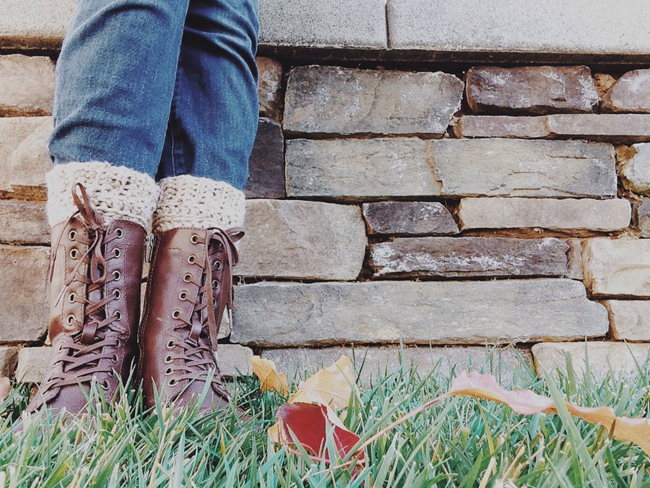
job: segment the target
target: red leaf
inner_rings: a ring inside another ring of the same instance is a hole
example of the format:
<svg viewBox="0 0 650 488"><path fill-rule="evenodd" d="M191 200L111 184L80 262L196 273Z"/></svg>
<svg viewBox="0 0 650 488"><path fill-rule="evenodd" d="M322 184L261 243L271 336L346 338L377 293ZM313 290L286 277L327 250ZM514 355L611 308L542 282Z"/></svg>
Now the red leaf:
<svg viewBox="0 0 650 488"><path fill-rule="evenodd" d="M279 420L280 430L280 442L286 446L294 444L290 431L301 445L315 456L323 454L325 462L329 462L330 458L326 448L326 431L333 428L333 439L341 457L345 457L358 442L359 437L347 429L340 421L331 408L324 405L318 405L298 402L285 404L280 407L276 415Z"/></svg>

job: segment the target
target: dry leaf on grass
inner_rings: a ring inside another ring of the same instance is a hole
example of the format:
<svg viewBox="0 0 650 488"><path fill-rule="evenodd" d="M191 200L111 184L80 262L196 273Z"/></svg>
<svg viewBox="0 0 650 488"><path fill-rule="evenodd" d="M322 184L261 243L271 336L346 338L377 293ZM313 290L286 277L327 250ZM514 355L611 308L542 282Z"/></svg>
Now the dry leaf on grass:
<svg viewBox="0 0 650 488"><path fill-rule="evenodd" d="M299 385L297 392L289 398L289 403L314 403L326 405L336 409L348 408L352 392L358 393L358 389L355 383L356 377L352 365L352 361L347 357L342 355L334 364L329 367L319 371Z"/></svg>
<svg viewBox="0 0 650 488"><path fill-rule="evenodd" d="M288 395L289 391L289 387L286 373L278 373L275 363L270 360L264 359L259 356L254 356L249 359L254 374L259 378L261 391L277 391L284 395Z"/></svg>

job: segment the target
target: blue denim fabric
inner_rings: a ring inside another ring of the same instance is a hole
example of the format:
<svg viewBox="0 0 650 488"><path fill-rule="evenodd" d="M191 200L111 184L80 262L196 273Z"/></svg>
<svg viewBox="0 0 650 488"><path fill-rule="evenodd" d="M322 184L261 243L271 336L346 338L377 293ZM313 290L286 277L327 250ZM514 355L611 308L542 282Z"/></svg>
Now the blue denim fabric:
<svg viewBox="0 0 650 488"><path fill-rule="evenodd" d="M157 178L186 174L225 181L240 189L245 185L248 175L248 163L258 124L257 66L255 60L258 31L258 0L79 0L68 29L56 68L56 86L53 116L54 128L47 148L54 164L76 161L104 161L129 167Z"/></svg>

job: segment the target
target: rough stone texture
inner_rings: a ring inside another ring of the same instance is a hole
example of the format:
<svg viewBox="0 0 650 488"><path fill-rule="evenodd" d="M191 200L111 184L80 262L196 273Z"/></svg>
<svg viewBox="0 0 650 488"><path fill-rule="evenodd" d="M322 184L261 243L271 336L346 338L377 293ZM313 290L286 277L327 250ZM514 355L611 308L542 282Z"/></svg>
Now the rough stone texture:
<svg viewBox="0 0 650 488"><path fill-rule="evenodd" d="M13 377L16 366L18 355L18 348L14 347L0 347L0 376L9 377Z"/></svg>
<svg viewBox="0 0 650 488"><path fill-rule="evenodd" d="M614 149L610 145L580 141L533 141L502 139L448 139L429 141L413 138L380 138L376 139L318 140L296 139L286 141L287 195L295 197L331 197L350 198L426 196L436 195L449 196L582 196L610 197L616 195L616 177Z"/></svg>
<svg viewBox="0 0 650 488"><path fill-rule="evenodd" d="M607 313L602 305L588 300L583 283L562 279L537 279L539 280L414 282L409 281L342 283L262 283L235 287L235 303L233 331L230 339L235 343L275 346L379 343L432 344L482 344L501 341L522 342L581 339L590 336L604 336L609 328Z"/></svg>
<svg viewBox="0 0 650 488"><path fill-rule="evenodd" d="M569 250L567 254L568 258L568 270L566 276L567 278L583 281L582 254L582 240L575 238L566 241L569 246Z"/></svg>
<svg viewBox="0 0 650 488"><path fill-rule="evenodd" d="M45 211L45 207L42 205L11 201L0 201L0 242L11 243L48 244L50 241L50 231Z"/></svg>
<svg viewBox="0 0 650 488"><path fill-rule="evenodd" d="M561 138L584 139L616 143L626 143L650 141L650 115L642 114L558 114L547 116L546 123L551 137Z"/></svg>
<svg viewBox="0 0 650 488"><path fill-rule="evenodd" d="M650 341L650 302L646 301L632 300L609 300L604 303L609 312L612 336L615 340L636 341Z"/></svg>
<svg viewBox="0 0 650 488"><path fill-rule="evenodd" d="M18 54L0 56L0 116L24 116L47 115L51 114L54 89L54 64L49 57L39 56L30 57Z"/></svg>
<svg viewBox="0 0 650 488"><path fill-rule="evenodd" d="M486 373L495 374L500 381L510 381L515 375L514 371L522 371L522 360L527 364L531 363L530 353L525 350L515 351L510 348L496 348L489 350L484 347L407 347L403 348L393 347L362 347L356 348L335 347L315 349L299 348L265 350L262 356L275 362L279 371L287 372L289 379L303 379L324 367L328 367L344 354L353 360L354 367L362 382L397 371L401 367L407 369L413 367L423 376L429 375L433 369L437 375L447 376L453 371L457 374L463 371L474 370Z"/></svg>
<svg viewBox="0 0 650 488"><path fill-rule="evenodd" d="M0 245L0 297L0 343L12 343L38 341L45 335L48 323L48 287L49 249L41 247L20 247Z"/></svg>
<svg viewBox="0 0 650 488"><path fill-rule="evenodd" d="M344 49L385 49L387 45L385 0L366 0L351 2L344 0L262 0L259 5L260 33L260 46L277 46Z"/></svg>
<svg viewBox="0 0 650 488"><path fill-rule="evenodd" d="M446 235L459 233L459 229L451 214L444 205L438 202L376 202L363 204L363 214L368 226L368 234L393 235Z"/></svg>
<svg viewBox="0 0 650 488"><path fill-rule="evenodd" d="M75 0L31 0L27 2L23 0L0 0L0 47L19 48L55 49L60 47L67 25L75 5Z"/></svg>
<svg viewBox="0 0 650 488"><path fill-rule="evenodd" d="M645 195L650 195L650 143L633 144L627 154L633 154L629 159L623 160L620 166L620 172L624 186L630 190Z"/></svg>
<svg viewBox="0 0 650 488"><path fill-rule="evenodd" d="M325 66L303 66L292 69L289 75L285 99L284 130L294 134L407 134L440 137L445 133L454 113L460 109L463 89L463 82L452 75L440 72L407 72L380 70L365 70Z"/></svg>
<svg viewBox="0 0 650 488"><path fill-rule="evenodd" d="M542 369L551 372L559 370L567 374L566 354L570 355L573 368L577 377L582 378L585 372L586 356L588 356L591 372L599 377L603 377L610 369L618 374L638 374L639 368L642 369L650 351L650 345L644 344L629 344L618 342L578 342L574 343L558 343L554 344L546 343L533 345L532 352L536 368L541 376Z"/></svg>
<svg viewBox="0 0 650 488"><path fill-rule="evenodd" d="M240 244L241 263L235 268L235 273L240 276L295 278L299 279L350 280L356 279L362 268L366 245L365 227L358 207L319 202L275 200L250 200L248 204L246 222L247 234Z"/></svg>
<svg viewBox="0 0 650 488"><path fill-rule="evenodd" d="M642 1L618 2L599 2L555 0L536 1L507 0L450 2L445 0L388 0L388 18L391 49L422 50L438 52L471 53L480 53L482 59L486 59L487 53L519 53L519 59L525 60L528 53L553 53L570 55L593 54L628 54L643 55L650 52L650 37L638 34L647 32L647 20L650 16L650 4Z"/></svg>
<svg viewBox="0 0 650 488"><path fill-rule="evenodd" d="M46 146L47 138L52 129L51 117L11 117L9 118L0 118L0 198L21 198L45 201L46 197L45 182L44 175L52 166L46 152Z"/></svg>
<svg viewBox="0 0 650 488"><path fill-rule="evenodd" d="M379 243L371 245L369 264L375 272L375 277L449 277L534 276L562 276L568 272L567 261L567 253L570 247L564 242L556 238L533 239L491 238L479 237L423 237L419 238L397 238L392 241Z"/></svg>
<svg viewBox="0 0 650 488"><path fill-rule="evenodd" d="M629 227L631 216L631 206L629 201L624 199L601 200L585 199L563 199L559 200L524 198L466 198L461 201L459 215L462 230L476 229L539 228L553 230L588 230L606 232L618 231Z"/></svg>
<svg viewBox="0 0 650 488"><path fill-rule="evenodd" d="M455 126L455 130L458 137L475 138L515 138L530 139L545 138L549 136L549 132L546 126L546 117L508 116L474 116L470 115L459 118Z"/></svg>
<svg viewBox="0 0 650 488"><path fill-rule="evenodd" d="M594 80L594 84L598 93L601 103L603 98L609 89L615 84L617 80L609 74L603 73L595 73L593 76ZM601 110L602 108L602 102L601 104Z"/></svg>
<svg viewBox="0 0 650 488"><path fill-rule="evenodd" d="M583 261L585 282L595 296L646 297L650 297L650 241L641 239L618 239L597 238L587 240L583 252Z"/></svg>
<svg viewBox="0 0 650 488"><path fill-rule="evenodd" d="M604 96L601 105L602 110L614 112L625 112L650 113L650 69L642 69L628 72L622 76Z"/></svg>
<svg viewBox="0 0 650 488"><path fill-rule="evenodd" d="M285 178L284 147L284 138L280 123L270 118L260 118L255 142L249 162L249 178L244 191L247 198L282 198L286 197Z"/></svg>
<svg viewBox="0 0 650 488"><path fill-rule="evenodd" d="M260 116L269 117L276 119L280 119L281 115L282 101L282 89L283 69L282 65L279 61L265 57L257 57L256 59L259 72L258 89L258 93L260 108Z"/></svg>
<svg viewBox="0 0 650 488"><path fill-rule="evenodd" d="M18 360L15 377L17 381L25 383L40 383L46 372L51 354L51 347L28 347L20 349L18 356ZM239 376L239 374L248 375L252 374L248 359L254 354L251 349L237 345L229 345L225 344L218 347L218 364L223 377L230 377Z"/></svg>
<svg viewBox="0 0 650 488"><path fill-rule="evenodd" d="M637 209L637 213L638 223L641 234L641 236L646 238L650 237L650 200L644 199Z"/></svg>
<svg viewBox="0 0 650 488"><path fill-rule="evenodd" d="M572 113L592 112L599 100L591 75L590 69L585 66L534 66L510 68L492 67L473 67L466 74L466 96L470 110L475 113L525 114Z"/></svg>

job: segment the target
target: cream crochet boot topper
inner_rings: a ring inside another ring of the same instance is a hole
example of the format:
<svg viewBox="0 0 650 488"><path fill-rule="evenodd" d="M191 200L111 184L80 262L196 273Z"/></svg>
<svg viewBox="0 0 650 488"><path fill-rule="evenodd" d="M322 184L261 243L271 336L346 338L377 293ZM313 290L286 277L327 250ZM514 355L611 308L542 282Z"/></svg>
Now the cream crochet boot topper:
<svg viewBox="0 0 650 488"><path fill-rule="evenodd" d="M161 193L154 215L153 224L154 233L161 233L176 228L185 227L206 229L213 228L221 228L226 230L232 227L243 227L246 209L245 196L243 192L222 181L215 181L211 179L186 175L164 178L160 181Z"/></svg>
<svg viewBox="0 0 650 488"><path fill-rule="evenodd" d="M46 178L48 192L47 213L50 227L67 221L78 211L72 196L74 184L80 183L85 187L92 205L103 217L106 228L113 220L122 219L139 224L144 227L147 232L151 231L152 217L160 191L154 180L149 175L121 166L114 166L105 162L73 162L56 165L47 173Z"/></svg>

